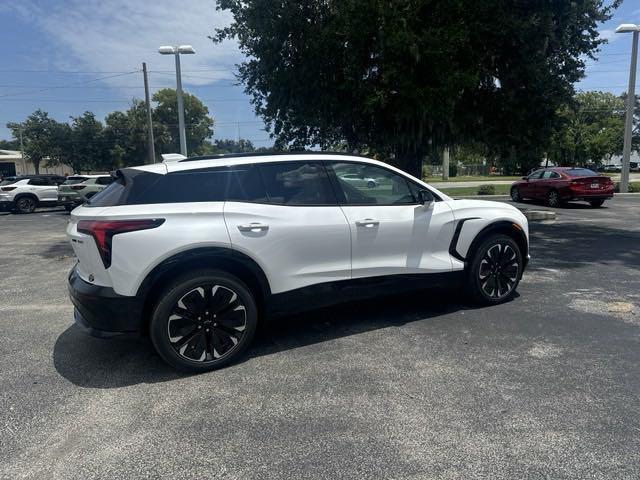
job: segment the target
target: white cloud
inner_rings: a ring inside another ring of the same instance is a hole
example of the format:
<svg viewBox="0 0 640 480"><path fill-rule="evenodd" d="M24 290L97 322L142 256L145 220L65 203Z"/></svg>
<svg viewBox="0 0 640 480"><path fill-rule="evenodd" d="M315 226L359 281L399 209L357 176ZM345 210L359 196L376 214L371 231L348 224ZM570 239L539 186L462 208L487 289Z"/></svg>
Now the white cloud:
<svg viewBox="0 0 640 480"><path fill-rule="evenodd" d="M614 42L620 38L620 35L616 34L614 30L610 29L603 29L598 32L599 34L599 38L605 40L606 40L610 43Z"/></svg>
<svg viewBox="0 0 640 480"><path fill-rule="evenodd" d="M52 43L42 46L48 53L50 67L58 69L104 71L120 71L139 69L145 60L149 70L174 71L174 59L170 56L162 56L156 52L160 45L192 44L196 51L196 55L182 56L182 70L213 70L205 72L193 72L194 77L183 77L183 83L187 85L206 85L222 79L233 79L233 65L241 61L242 57L235 43L213 44L206 36L213 34L215 28L229 24L231 20L229 13L215 11L215 2L211 0L164 0L144 1L118 0L67 0L63 2L52 2L48 0L21 0L3 8L12 10L26 21L36 26ZM172 85L175 81L171 75L153 74L153 83ZM103 80L108 84L116 86L132 82L126 77Z"/></svg>

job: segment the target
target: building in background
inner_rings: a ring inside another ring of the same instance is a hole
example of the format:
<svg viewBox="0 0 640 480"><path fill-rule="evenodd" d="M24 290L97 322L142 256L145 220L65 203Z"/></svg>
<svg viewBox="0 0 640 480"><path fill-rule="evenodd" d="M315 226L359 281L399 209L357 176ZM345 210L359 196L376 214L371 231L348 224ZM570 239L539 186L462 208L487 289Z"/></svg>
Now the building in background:
<svg viewBox="0 0 640 480"><path fill-rule="evenodd" d="M36 173L32 163L28 159L24 158L23 159L20 151L5 150L0 150L0 176L3 177L17 175L32 175ZM67 176L70 171L69 167L62 165L51 167L46 167L45 165L46 161L41 163L39 174L54 174Z"/></svg>

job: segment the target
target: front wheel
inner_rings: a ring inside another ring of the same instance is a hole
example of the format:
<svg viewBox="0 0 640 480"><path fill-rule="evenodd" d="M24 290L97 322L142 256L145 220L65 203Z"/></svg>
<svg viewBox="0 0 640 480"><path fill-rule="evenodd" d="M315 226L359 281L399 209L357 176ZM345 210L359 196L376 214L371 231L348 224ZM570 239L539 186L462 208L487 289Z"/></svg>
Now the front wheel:
<svg viewBox="0 0 640 480"><path fill-rule="evenodd" d="M514 293L520 280L523 269L523 263L522 254L516 242L509 236L496 234L488 237L477 248L467 271L467 285L473 300L482 304L497 304L508 300Z"/></svg>
<svg viewBox="0 0 640 480"><path fill-rule="evenodd" d="M593 200L589 201L590 205L594 208L598 208L602 206L604 204L605 200L603 199L596 199L598 200Z"/></svg>
<svg viewBox="0 0 640 480"><path fill-rule="evenodd" d="M370 190L371 189L376 187L376 183L373 181L368 181L367 186Z"/></svg>
<svg viewBox="0 0 640 480"><path fill-rule="evenodd" d="M178 278L167 287L153 313L150 328L151 339L158 353L167 363L180 370L194 372L204 372L222 367L238 359L250 344L256 331L258 315L256 303L251 292L245 284L231 274L217 270L200 270Z"/></svg>
<svg viewBox="0 0 640 480"><path fill-rule="evenodd" d="M510 195L513 202L521 202L522 198L519 190L517 187L513 187L511 190Z"/></svg>

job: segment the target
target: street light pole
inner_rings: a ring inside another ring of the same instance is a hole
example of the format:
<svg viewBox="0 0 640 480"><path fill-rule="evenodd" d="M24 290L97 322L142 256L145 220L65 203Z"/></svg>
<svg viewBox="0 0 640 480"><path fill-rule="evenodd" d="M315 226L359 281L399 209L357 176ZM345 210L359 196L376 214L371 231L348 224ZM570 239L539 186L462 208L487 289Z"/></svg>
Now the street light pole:
<svg viewBox="0 0 640 480"><path fill-rule="evenodd" d="M180 57L179 49L176 48L175 55L176 81L177 89L176 87L177 98L178 118L179 128L180 152L182 155L187 156L187 151L186 136L184 114L184 109L181 78Z"/></svg>
<svg viewBox="0 0 640 480"><path fill-rule="evenodd" d="M616 28L616 33L624 33L633 32L632 47L632 52L629 77L629 83L627 93L624 139L620 192L624 194L628 192L629 177L633 119L635 104L635 89L637 62L638 41L640 30L639 25L629 24L622 24Z"/></svg>
<svg viewBox="0 0 640 480"><path fill-rule="evenodd" d="M174 47L168 46L159 47L159 53L164 54L174 54L175 58L176 78L177 110L178 108L178 124L180 148L180 153L185 156L187 156L187 148L185 126L183 97L181 77L180 54L195 54L194 48L189 45L183 45Z"/></svg>

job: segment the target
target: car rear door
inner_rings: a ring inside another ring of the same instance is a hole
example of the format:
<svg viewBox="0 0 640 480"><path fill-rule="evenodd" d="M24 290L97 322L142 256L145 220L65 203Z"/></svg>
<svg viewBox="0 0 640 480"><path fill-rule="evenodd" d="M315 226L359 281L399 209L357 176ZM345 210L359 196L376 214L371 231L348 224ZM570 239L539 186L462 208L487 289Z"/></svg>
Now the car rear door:
<svg viewBox="0 0 640 480"><path fill-rule="evenodd" d="M35 194L41 202L56 202L58 195L58 186L51 177L34 177L29 180L29 190Z"/></svg>
<svg viewBox="0 0 640 480"><path fill-rule="evenodd" d="M259 263L268 278L272 292L278 293L318 283L349 279L351 275L351 243L349 226L344 214L339 206L325 170L321 163L313 160L306 160L236 166L224 208L225 221L233 248L245 253Z"/></svg>
<svg viewBox="0 0 640 480"><path fill-rule="evenodd" d="M452 264L448 250L453 233L454 216L447 202L436 201L426 206L418 201L417 192L421 187L398 173L383 167L362 162L325 162L335 186L339 201L348 221L351 234L352 262L352 278L409 273L431 273L452 271ZM365 178L376 178L377 183L374 187L354 185L342 179L346 173L354 169L361 169Z"/></svg>

